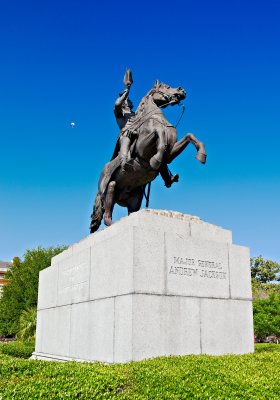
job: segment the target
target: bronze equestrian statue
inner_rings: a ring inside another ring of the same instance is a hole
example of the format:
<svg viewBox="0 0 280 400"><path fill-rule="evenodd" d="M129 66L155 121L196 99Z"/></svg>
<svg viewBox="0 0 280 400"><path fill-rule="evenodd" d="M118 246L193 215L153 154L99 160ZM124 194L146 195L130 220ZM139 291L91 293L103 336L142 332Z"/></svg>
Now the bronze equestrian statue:
<svg viewBox="0 0 280 400"><path fill-rule="evenodd" d="M114 112L116 119L118 125L121 130L118 139L113 155L111 159L112 160L119 155L121 164L122 171L124 171L129 157L129 151L131 146L131 142L137 139L137 132L130 129L130 127L135 119L135 114L133 111L133 105L132 101L128 97L130 89L131 84L133 83L132 74L131 70L127 69L124 78L124 83L126 87L125 91L121 93L115 103ZM174 182L178 182L179 176L178 174L172 175L169 170L165 161L161 166L159 171L165 183L165 186L169 188Z"/></svg>
<svg viewBox="0 0 280 400"><path fill-rule="evenodd" d="M144 196L146 186L160 174L164 181L166 186L170 187L172 183L178 181L178 175L172 175L167 166L191 143L197 148L196 158L205 165L206 155L204 145L191 133L185 135L181 140L177 141L177 133L175 127L170 124L161 110L169 105L179 104L186 96L186 92L181 87L173 88L168 85L156 81L153 87L141 101L135 113L132 111L133 105L128 96L132 80L131 70L127 70L124 80L127 89L119 97L115 104L115 115L121 130L115 150L111 161L104 166L98 184L98 189L91 217L90 233L94 232L99 228L104 214L104 224L108 226L112 225L112 214L115 203L128 209L128 214L139 210Z"/></svg>

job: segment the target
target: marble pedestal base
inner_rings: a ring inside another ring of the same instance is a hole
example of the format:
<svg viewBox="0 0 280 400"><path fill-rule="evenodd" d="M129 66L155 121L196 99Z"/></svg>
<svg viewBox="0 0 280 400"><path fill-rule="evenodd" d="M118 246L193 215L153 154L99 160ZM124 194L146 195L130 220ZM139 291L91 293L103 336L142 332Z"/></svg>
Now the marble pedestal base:
<svg viewBox="0 0 280 400"><path fill-rule="evenodd" d="M142 210L118 221L110 227L87 237L52 259L52 265L40 273L36 343L36 348L32 358L54 360L73 360L115 362L125 362L165 355L206 354L239 354L254 352L249 249L232 244L231 232L191 216L170 211Z"/></svg>

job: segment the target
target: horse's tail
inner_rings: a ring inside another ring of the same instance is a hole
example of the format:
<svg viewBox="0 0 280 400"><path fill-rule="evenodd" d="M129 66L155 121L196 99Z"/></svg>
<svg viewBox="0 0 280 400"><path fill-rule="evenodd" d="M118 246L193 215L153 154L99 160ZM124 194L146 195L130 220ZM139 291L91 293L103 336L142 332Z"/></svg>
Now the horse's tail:
<svg viewBox="0 0 280 400"><path fill-rule="evenodd" d="M103 203L101 195L99 191L96 196L94 205L93 210L93 212L91 216L90 233L94 233L99 227L101 223L104 211Z"/></svg>

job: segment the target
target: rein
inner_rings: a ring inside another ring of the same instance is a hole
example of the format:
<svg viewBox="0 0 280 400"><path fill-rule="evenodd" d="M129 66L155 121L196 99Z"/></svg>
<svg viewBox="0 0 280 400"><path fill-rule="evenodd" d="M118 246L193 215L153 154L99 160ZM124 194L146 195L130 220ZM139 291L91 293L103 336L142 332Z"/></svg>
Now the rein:
<svg viewBox="0 0 280 400"><path fill-rule="evenodd" d="M179 124L183 116L185 110L185 106L186 105L182 104L183 105L177 104L182 107L182 112L178 120L176 125L175 126L176 129ZM158 90L156 92L160 94L165 98L166 98L166 96L162 91ZM158 108L161 108L171 103L170 102L169 100L167 103L165 103Z"/></svg>
<svg viewBox="0 0 280 400"><path fill-rule="evenodd" d="M182 107L182 111L181 115L178 120L176 125L175 126L176 129L179 124L183 116L185 109L185 105L183 104L179 105L181 104L177 104Z"/></svg>

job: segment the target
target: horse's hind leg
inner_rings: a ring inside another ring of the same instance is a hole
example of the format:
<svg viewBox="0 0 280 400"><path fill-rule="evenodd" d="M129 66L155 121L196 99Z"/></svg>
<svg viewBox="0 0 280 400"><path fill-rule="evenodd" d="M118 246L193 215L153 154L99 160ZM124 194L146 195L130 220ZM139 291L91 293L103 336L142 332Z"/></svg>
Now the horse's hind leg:
<svg viewBox="0 0 280 400"><path fill-rule="evenodd" d="M185 135L181 140L175 143L171 151L168 156L167 160L168 164L172 162L188 145L190 143L191 143L195 146L197 150L197 154L196 157L201 163L205 164L206 160L206 153L205 149L204 144L197 139L193 134L189 133L190 134Z"/></svg>
<svg viewBox="0 0 280 400"><path fill-rule="evenodd" d="M104 223L106 226L110 226L112 223L112 214L115 202L115 191L116 183L115 181L111 181L108 185L107 192L104 203L104 210L105 208L104 217Z"/></svg>
<svg viewBox="0 0 280 400"><path fill-rule="evenodd" d="M141 207L142 202L144 194L144 188L140 187L134 191L132 196L128 199L127 200L127 204L128 214L138 211Z"/></svg>

